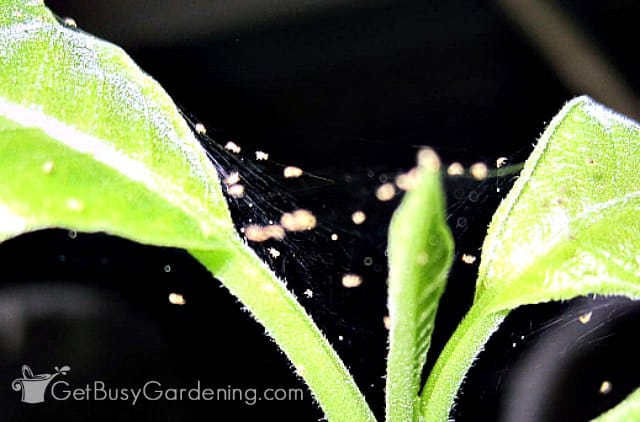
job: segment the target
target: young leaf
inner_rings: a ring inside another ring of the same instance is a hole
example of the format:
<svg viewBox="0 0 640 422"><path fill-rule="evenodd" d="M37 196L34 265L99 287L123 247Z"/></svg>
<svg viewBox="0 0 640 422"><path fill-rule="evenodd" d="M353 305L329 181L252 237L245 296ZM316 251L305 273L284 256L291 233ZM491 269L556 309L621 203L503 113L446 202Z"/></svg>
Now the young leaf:
<svg viewBox="0 0 640 422"><path fill-rule="evenodd" d="M490 307L496 311L511 309L521 305L565 299L592 293L640 297L640 260L636 257L640 246L640 193L638 182L640 166L640 125L605 108L586 97L580 97L567 104L546 131L524 168L520 177L494 217L484 244L475 298L490 298Z"/></svg>
<svg viewBox="0 0 640 422"><path fill-rule="evenodd" d="M427 382L422 398L422 409L425 420L446 420L463 377L484 343L510 310L522 305L548 301L568 299L587 294L622 295L636 299L640 298L640 260L636 257L640 246L640 194L637 181L640 170L640 127L634 122L607 109L586 97L580 97L568 103L553 120L525 165L519 179L494 216L484 243L474 305L444 350Z"/></svg>
<svg viewBox="0 0 640 422"><path fill-rule="evenodd" d="M640 388L632 393L616 406L598 417L592 420L592 422L608 422L631 421L636 421L640 420Z"/></svg>
<svg viewBox="0 0 640 422"><path fill-rule="evenodd" d="M452 260L453 240L445 219L445 202L440 177L438 159L431 150L423 150L420 154L425 162L417 168L415 186L406 193L390 224L388 246L389 270L389 300L388 304L390 321L389 352L387 367L386 408L387 421L403 421L419 420L419 391L422 370L429 347L439 300L444 290L447 274Z"/></svg>
<svg viewBox="0 0 640 422"><path fill-rule="evenodd" d="M281 347L310 387L328 417L337 421L372 421L373 416L352 378L335 352L307 314L284 285L237 236L214 168L169 97L155 81L141 71L120 48L60 24L40 0L5 0L0 2L0 162L0 241L30 231L51 227L59 227L88 232L103 231L148 244L187 248L241 300Z"/></svg>
<svg viewBox="0 0 640 422"><path fill-rule="evenodd" d="M227 242L236 235L218 181L216 173L172 101L160 86L148 76L118 47L78 31L63 27L40 1L11 1L0 2L0 155L2 162L0 169L0 241L17 234L49 227L70 227L87 232L106 231L146 243L186 247L210 248Z"/></svg>

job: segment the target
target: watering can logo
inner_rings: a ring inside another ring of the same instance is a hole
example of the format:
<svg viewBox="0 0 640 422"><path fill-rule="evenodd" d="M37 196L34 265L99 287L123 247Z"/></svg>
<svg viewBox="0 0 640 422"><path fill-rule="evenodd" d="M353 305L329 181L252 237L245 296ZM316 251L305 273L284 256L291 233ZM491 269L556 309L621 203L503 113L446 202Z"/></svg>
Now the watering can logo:
<svg viewBox="0 0 640 422"><path fill-rule="evenodd" d="M55 373L51 374L42 374L34 375L31 369L28 365L22 365L22 378L14 379L11 384L13 391L22 391L22 396L21 401L24 403L31 403L29 404L41 403L45 401L45 393L48 386L52 380L60 374L64 375L71 370L67 365L60 368L55 367Z"/></svg>

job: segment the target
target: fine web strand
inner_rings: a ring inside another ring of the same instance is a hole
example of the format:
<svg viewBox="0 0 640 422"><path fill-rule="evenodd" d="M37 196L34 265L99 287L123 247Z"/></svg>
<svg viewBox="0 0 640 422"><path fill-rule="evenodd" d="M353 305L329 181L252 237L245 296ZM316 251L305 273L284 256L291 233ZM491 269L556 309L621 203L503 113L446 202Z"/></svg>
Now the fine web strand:
<svg viewBox="0 0 640 422"><path fill-rule="evenodd" d="M407 173L418 150L416 146L405 146L407 158L405 169L366 165L342 167L333 161L324 168L308 168L298 163L282 162L266 148L258 151L245 148L241 141L230 141L223 135L192 120L188 120L218 172L237 231L287 285L329 338L354 374L365 395L381 395L384 388L384 364L386 352L386 284L387 272L386 245L387 229L393 212L401 200L403 190L398 184L399 177ZM480 244L476 241L485 235L487 221L516 178L521 165L512 163L496 168L495 161L485 160L486 174L482 168L472 173L473 162L461 160L462 174L449 174L447 170L454 160L442 167L448 202L447 217L457 242L455 265L477 268ZM283 215L293 214L298 210L308 210L315 220L308 230L304 226L310 222L303 219L299 230L278 230L250 233L251 227L283 226ZM230 189L242 185L241 191Z"/></svg>

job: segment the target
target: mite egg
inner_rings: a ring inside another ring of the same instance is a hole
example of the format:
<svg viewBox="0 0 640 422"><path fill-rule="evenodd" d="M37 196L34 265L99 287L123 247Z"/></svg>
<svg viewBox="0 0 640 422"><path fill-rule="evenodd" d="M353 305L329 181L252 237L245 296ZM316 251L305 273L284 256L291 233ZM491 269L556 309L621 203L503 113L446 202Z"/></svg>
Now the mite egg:
<svg viewBox="0 0 640 422"><path fill-rule="evenodd" d="M390 201L395 195L395 188L393 184L387 182L378 187L376 191L376 198L381 201L385 202L386 201Z"/></svg>
<svg viewBox="0 0 640 422"><path fill-rule="evenodd" d="M174 305L185 305L186 301L183 295L178 293L170 293L168 298L170 303Z"/></svg>
<svg viewBox="0 0 640 422"><path fill-rule="evenodd" d="M447 174L450 176L460 176L464 174L464 168L462 164L458 162L453 162L455 163L450 164L448 168L447 169Z"/></svg>
<svg viewBox="0 0 640 422"><path fill-rule="evenodd" d="M487 178L488 174L488 170L487 165L481 162L479 162L474 164L470 167L470 171L474 179L479 180L483 180Z"/></svg>
<svg viewBox="0 0 640 422"><path fill-rule="evenodd" d="M463 262L467 264L471 264L475 263L476 259L476 256L468 254L463 254L461 259L462 259Z"/></svg>
<svg viewBox="0 0 640 422"><path fill-rule="evenodd" d="M366 218L366 214L362 211L357 211L352 214L352 220L355 224L359 225L365 222Z"/></svg>
<svg viewBox="0 0 640 422"><path fill-rule="evenodd" d="M280 224L288 231L301 231L310 230L316 227L317 221L316 217L310 211L303 209L299 209L289 213L283 214L280 220Z"/></svg>
<svg viewBox="0 0 640 422"><path fill-rule="evenodd" d="M233 153L238 154L241 152L241 147L239 146L235 143L231 141L230 141L226 143L225 148Z"/></svg>
<svg viewBox="0 0 640 422"><path fill-rule="evenodd" d="M360 286L362 283L362 279L359 275L355 274L345 274L342 278L342 285L347 288L354 288Z"/></svg>
<svg viewBox="0 0 640 422"><path fill-rule="evenodd" d="M303 175L303 170L297 167L293 166L288 166L284 168L283 173L285 178L297 178Z"/></svg>

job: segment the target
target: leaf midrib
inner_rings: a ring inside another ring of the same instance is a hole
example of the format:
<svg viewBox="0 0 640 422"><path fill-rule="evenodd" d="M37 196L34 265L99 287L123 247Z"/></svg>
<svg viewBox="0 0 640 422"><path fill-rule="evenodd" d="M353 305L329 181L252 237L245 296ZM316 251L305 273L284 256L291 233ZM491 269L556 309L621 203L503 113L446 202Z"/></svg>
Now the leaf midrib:
<svg viewBox="0 0 640 422"><path fill-rule="evenodd" d="M128 178L142 184L148 189L179 209L192 220L198 223L205 238L212 234L211 230L215 227L230 226L228 222L216 217L215 213L207 212L207 208L202 201L195 200L192 196L184 194L179 187L169 179L161 176L153 172L141 162L135 160L119 151L108 142L102 139L81 131L45 113L16 104L0 97L0 115L27 129L41 130L53 140L78 153L89 155L97 161L111 168Z"/></svg>

